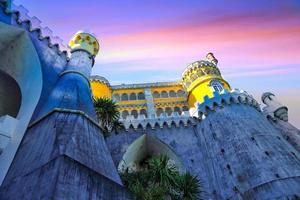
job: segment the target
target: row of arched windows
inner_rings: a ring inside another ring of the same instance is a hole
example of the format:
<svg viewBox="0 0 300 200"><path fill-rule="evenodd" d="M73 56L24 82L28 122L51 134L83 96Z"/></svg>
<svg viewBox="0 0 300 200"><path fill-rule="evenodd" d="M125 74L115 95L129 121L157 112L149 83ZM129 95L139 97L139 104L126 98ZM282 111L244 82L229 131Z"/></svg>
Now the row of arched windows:
<svg viewBox="0 0 300 200"><path fill-rule="evenodd" d="M140 93L132 93L126 94L128 93L118 94L119 93L113 94L113 100L117 102L120 101L136 100L144 100L145 98L145 96L143 92L138 92Z"/></svg>
<svg viewBox="0 0 300 200"><path fill-rule="evenodd" d="M173 90L169 90L171 91L166 92L168 91L160 91L162 92L154 91L153 94L153 98L162 98L177 97L185 97L185 92L183 90L179 90L176 92Z"/></svg>
<svg viewBox="0 0 300 200"><path fill-rule="evenodd" d="M186 106L180 107L177 106L175 107L158 108L156 110L156 114L158 118L161 114L165 113L167 116L171 116L173 112L177 112L178 114L182 114L182 112L187 111L190 109Z"/></svg>
<svg viewBox="0 0 300 200"><path fill-rule="evenodd" d="M206 75L212 75L221 76L221 74L217 67L210 67L206 66L208 67L203 67L195 69L196 70L191 70L189 74L184 80L184 84L185 88L188 88L191 84L194 81L198 78L203 76Z"/></svg>
<svg viewBox="0 0 300 200"><path fill-rule="evenodd" d="M126 119L127 117L127 116L131 115L132 116L136 119L138 118L138 115L144 115L147 119L147 111L144 109L140 109L142 110L137 111L139 110L130 110L132 111L125 110L121 112L121 117L122 119Z"/></svg>
<svg viewBox="0 0 300 200"><path fill-rule="evenodd" d="M156 109L156 113L157 117L165 113L167 117L168 116L171 116L173 112L177 112L179 115L183 113L181 112L187 111L190 109L186 106L181 107L177 106L173 107L159 108ZM143 109L139 110L133 110L127 111L129 110L124 110L120 112L121 116L122 119L126 119L129 115L133 116L136 120L137 119L139 115L144 115L147 119L147 113L146 109Z"/></svg>

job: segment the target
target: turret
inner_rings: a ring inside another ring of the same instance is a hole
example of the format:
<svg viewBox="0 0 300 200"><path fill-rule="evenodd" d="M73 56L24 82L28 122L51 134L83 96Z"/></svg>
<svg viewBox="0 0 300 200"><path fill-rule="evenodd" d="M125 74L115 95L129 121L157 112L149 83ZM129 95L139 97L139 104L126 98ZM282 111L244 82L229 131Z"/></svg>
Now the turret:
<svg viewBox="0 0 300 200"><path fill-rule="evenodd" d="M47 97L39 113L40 118L32 123L24 136L2 185L0 188L0 199L90 199L91 197L95 199L129 199L110 154L100 128L93 104L89 79L94 60L99 48L96 38L86 33L78 32L70 42L71 51L72 55L69 61L57 78L56 83L51 92L45 94ZM47 182L47 186L50 190L40 186ZM52 54L45 53L52 58ZM45 76L54 76L51 73ZM24 185L29 188L24 190Z"/></svg>
<svg viewBox="0 0 300 200"><path fill-rule="evenodd" d="M97 76L91 76L90 81L91 87L93 94L94 98L107 98L111 99L112 95L111 88L109 81L105 78L101 76L95 75Z"/></svg>
<svg viewBox="0 0 300 200"><path fill-rule="evenodd" d="M193 117L198 117L200 120L196 127L202 151L207 158L205 168L210 169L207 173L210 180L208 186L211 190L212 199L275 199L281 197L287 197L298 193L300 188L298 179L299 173L298 169L300 165L295 162L295 149L282 138L282 134L271 124L261 112L259 105L253 97L245 91L236 89L230 90L230 86L222 77L216 65L218 60L211 54L208 54L207 60L195 62L189 66L184 73L183 78L183 83L188 92L188 99L190 107L190 112ZM263 101L271 106L275 104L264 97Z"/></svg>
<svg viewBox="0 0 300 200"><path fill-rule="evenodd" d="M217 66L218 61L212 53L208 53L205 60L196 61L189 65L188 65L182 75L182 84L185 89L188 93L188 103L190 108L196 107L195 103L202 103L205 96L212 97L214 92L222 93L225 90L230 90L230 86L223 78Z"/></svg>
<svg viewBox="0 0 300 200"><path fill-rule="evenodd" d="M93 104L91 96L90 81L90 76L92 68L94 64L94 59L97 54L99 50L99 44L96 38L91 34L80 31L76 33L74 37L70 41L69 45L71 50L71 56L69 61L67 65L63 71L59 75L59 79L54 89L50 95L47 102L45 103L40 112L40 116L42 116L54 109L65 109L78 110L83 112L92 118L97 120L94 110Z"/></svg>
<svg viewBox="0 0 300 200"><path fill-rule="evenodd" d="M261 98L262 102L266 105L263 109L263 112L269 117L274 118L272 119L277 118L286 122L288 121L288 108L280 103L276 98L275 95L269 92L264 92L266 93L263 93Z"/></svg>

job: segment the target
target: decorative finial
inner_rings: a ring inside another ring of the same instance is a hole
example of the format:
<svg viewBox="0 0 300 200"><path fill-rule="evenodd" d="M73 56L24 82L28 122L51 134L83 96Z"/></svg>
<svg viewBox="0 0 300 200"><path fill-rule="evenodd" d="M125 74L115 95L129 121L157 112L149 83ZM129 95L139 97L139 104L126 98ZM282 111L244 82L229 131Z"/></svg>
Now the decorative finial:
<svg viewBox="0 0 300 200"><path fill-rule="evenodd" d="M89 33L81 31L77 32L71 40L70 39L69 45L71 49L71 52L78 50L83 50L89 53L94 57L96 56L99 50L99 44L96 38L96 37Z"/></svg>
<svg viewBox="0 0 300 200"><path fill-rule="evenodd" d="M206 58L207 60L215 65L217 65L218 61L213 54L214 53L209 52L206 56Z"/></svg>

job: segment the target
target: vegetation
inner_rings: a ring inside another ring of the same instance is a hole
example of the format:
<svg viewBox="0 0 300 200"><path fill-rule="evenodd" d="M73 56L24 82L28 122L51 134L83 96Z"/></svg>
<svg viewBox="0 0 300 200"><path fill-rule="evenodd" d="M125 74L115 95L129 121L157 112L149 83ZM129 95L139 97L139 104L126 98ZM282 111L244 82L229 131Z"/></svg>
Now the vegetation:
<svg viewBox="0 0 300 200"><path fill-rule="evenodd" d="M178 170L175 165L171 164L170 159L164 155L154 156L145 161L146 164L144 165L143 169L137 171L129 172L128 170L121 174L121 177L125 186L127 186L137 200L162 200L166 199L175 200L193 200L200 199L200 195L202 192L200 189L200 183L197 177L193 176L189 173L180 174Z"/></svg>
<svg viewBox="0 0 300 200"><path fill-rule="evenodd" d="M99 120L99 124L105 136L107 136L109 132L113 131L114 129L117 133L117 131L122 125L119 121L119 117L120 115L118 109L117 111L117 106L115 102L113 100L106 98L97 98L93 100L94 102L94 104L95 110Z"/></svg>

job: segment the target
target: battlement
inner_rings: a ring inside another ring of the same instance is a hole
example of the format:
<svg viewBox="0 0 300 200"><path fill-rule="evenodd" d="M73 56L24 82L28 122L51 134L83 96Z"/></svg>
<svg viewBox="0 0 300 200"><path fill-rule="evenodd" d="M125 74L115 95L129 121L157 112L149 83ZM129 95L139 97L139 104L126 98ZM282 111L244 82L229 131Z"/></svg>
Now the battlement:
<svg viewBox="0 0 300 200"><path fill-rule="evenodd" d="M220 93L218 92L214 92L212 97L205 96L204 98L204 102L202 103L196 103L196 109L195 109L190 112L191 116L197 117L202 119L203 118L211 111L215 110L216 107L221 107L232 104L246 104L253 107L259 111L260 113L261 111L260 106L258 102L254 99L252 95L248 94L246 91L237 89L230 90L232 91L225 90Z"/></svg>
<svg viewBox="0 0 300 200"><path fill-rule="evenodd" d="M53 31L48 27L45 27L41 26L41 20L34 16L32 17L28 14L29 12L25 7L21 5L17 5L12 2L11 1L8 5L7 1L0 1L0 9L2 9L5 14L11 16L15 21L15 23L21 26L27 30L29 32L37 32L39 41L47 41L48 45L48 47L53 49L60 55L64 55L68 60L68 50L67 46L63 44L63 42L61 38L53 35Z"/></svg>
<svg viewBox="0 0 300 200"><path fill-rule="evenodd" d="M135 129L141 128L145 130L145 129L149 128L153 129L158 128L164 128L164 126L170 127L173 125L177 127L181 125L186 126L189 124L194 124L194 119L190 115L188 111L186 111L181 114L174 112L169 116L164 113L159 116L155 115L148 118L147 119L145 115L138 115L137 119L134 116L130 115L125 118L127 119L121 119L120 122L122 122L126 131L131 128Z"/></svg>

